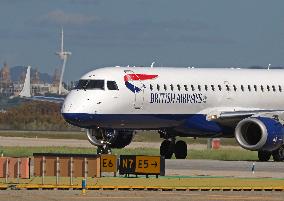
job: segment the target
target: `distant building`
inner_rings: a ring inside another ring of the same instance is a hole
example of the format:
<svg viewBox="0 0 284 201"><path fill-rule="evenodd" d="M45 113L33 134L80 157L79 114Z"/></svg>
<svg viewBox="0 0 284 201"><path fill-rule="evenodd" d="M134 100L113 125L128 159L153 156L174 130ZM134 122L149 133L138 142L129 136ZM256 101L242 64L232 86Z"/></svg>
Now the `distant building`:
<svg viewBox="0 0 284 201"><path fill-rule="evenodd" d="M0 109L0 113L6 113L7 111L3 109Z"/></svg>
<svg viewBox="0 0 284 201"><path fill-rule="evenodd" d="M31 84L44 84L43 80L42 82L39 75L39 73L38 68L36 68L35 71L31 76Z"/></svg>
<svg viewBox="0 0 284 201"><path fill-rule="evenodd" d="M14 87L12 82L10 78L10 71L9 67L5 61L3 68L0 71L0 97L9 97L13 95L14 93Z"/></svg>
<svg viewBox="0 0 284 201"><path fill-rule="evenodd" d="M4 62L4 66L3 67L0 71L0 81L3 83L7 83L11 82L10 77L10 71L9 67L6 62Z"/></svg>
<svg viewBox="0 0 284 201"><path fill-rule="evenodd" d="M11 80L10 73L10 69L6 62L5 62L3 67L0 70L0 97L7 97L18 96L22 90L23 86L25 80L26 72L23 72L20 77L20 80L16 81L13 83ZM40 74L37 68L31 75L31 95L37 95L54 94L58 94L58 90L60 79L60 72L57 68L53 76L53 82L51 83L46 83L40 79ZM63 88L62 91L62 95L66 95L69 91Z"/></svg>

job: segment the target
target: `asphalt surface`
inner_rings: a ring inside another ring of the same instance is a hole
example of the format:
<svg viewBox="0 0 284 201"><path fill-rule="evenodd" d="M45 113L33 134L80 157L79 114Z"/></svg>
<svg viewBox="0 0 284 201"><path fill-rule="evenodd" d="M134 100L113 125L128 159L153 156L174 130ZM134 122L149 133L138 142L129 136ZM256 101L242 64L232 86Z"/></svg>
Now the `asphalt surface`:
<svg viewBox="0 0 284 201"><path fill-rule="evenodd" d="M88 140L68 139L55 139L39 138L35 138L13 137L6 137L0 136L0 146L12 146L31 147L29 146L38 147L45 147L49 146L54 147L58 147L63 146L68 147L89 148L94 148L94 147ZM161 142L132 142L131 144L126 147L127 148L154 148L159 149L160 147ZM207 144L189 144L187 149L195 149L202 150L207 148ZM230 148L241 149L239 146L224 146L222 147Z"/></svg>
<svg viewBox="0 0 284 201"><path fill-rule="evenodd" d="M9 190L5 191L0 191L0 201L7 201L11 200L20 201L41 200L41 201L78 200L82 200L87 201L92 200L100 201L119 200L130 201L137 200L162 201L185 200L201 200L199 201L220 200L239 201L243 200L260 201L265 201L269 200L274 201L279 201L284 200L284 193L282 192L218 192L176 192L145 191L89 191L84 195L82 195L81 191L73 191L43 190L20 190L16 191Z"/></svg>
<svg viewBox="0 0 284 201"><path fill-rule="evenodd" d="M228 161L206 160L166 160L166 175L193 176L215 176L248 177L263 177L284 178L284 162L264 162L242 161ZM34 138L10 137L0 137L0 146L22 146L20 147L39 146L41 147L46 146L55 146L78 147L94 147L86 140L64 139L56 139ZM128 148L136 148L140 147L149 148L159 148L160 143L154 142L132 142ZM206 149L206 145L194 145L194 144L189 147L196 149ZM255 171L253 174L252 169L253 163L255 163ZM240 147L230 146L230 148L242 149Z"/></svg>
<svg viewBox="0 0 284 201"><path fill-rule="evenodd" d="M258 177L262 178L266 177L279 178L284 178L284 162L266 162L244 161L229 161L207 160L166 160L166 175L176 175L199 176L214 176L237 177L254 177L252 178ZM253 164L255 164L254 169L254 173L252 170Z"/></svg>
<svg viewBox="0 0 284 201"><path fill-rule="evenodd" d="M87 191L87 195L82 195L80 190L67 190L63 191L57 190L7 190L5 191L0 191L0 201L19 200L23 201L28 200L101 200L105 201L110 200L149 200L153 201L182 200L284 200L284 192L258 192L254 191L250 192L202 192L198 191L194 192L184 192L138 191ZM284 178L284 162L265 162L243 161L228 161L206 160L166 160L166 176L195 176L240 177L263 178L269 177L272 178ZM0 146L56 146L85 147L93 147L87 140L72 140L68 139L64 140L52 139L47 139L4 137L0 137ZM159 147L159 143L135 143L131 146L138 147ZM194 148L202 149L207 148L196 145L198 146ZM252 170L253 163L255 163L254 173Z"/></svg>

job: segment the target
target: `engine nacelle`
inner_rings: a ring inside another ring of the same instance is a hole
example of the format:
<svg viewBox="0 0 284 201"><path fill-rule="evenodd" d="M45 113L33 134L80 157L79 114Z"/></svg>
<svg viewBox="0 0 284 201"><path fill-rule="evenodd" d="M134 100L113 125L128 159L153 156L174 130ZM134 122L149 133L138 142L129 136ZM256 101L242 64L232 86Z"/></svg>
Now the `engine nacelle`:
<svg viewBox="0 0 284 201"><path fill-rule="evenodd" d="M235 137L240 146L246 149L254 151L263 150L268 151L272 151L278 149L283 143L284 132L284 128L279 122L274 119L265 117L250 117L252 118L247 118L239 122L235 130Z"/></svg>
<svg viewBox="0 0 284 201"><path fill-rule="evenodd" d="M133 138L134 131L126 131L122 130L106 129L99 128L97 129L87 129L87 137L90 143L96 146L100 146L99 147L107 145L108 146L111 148L122 148L130 144Z"/></svg>

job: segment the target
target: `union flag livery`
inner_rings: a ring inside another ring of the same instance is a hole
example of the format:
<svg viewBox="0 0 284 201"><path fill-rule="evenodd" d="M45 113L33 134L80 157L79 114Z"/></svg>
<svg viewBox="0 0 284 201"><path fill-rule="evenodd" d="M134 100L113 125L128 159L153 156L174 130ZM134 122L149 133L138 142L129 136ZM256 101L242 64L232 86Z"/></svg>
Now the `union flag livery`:
<svg viewBox="0 0 284 201"><path fill-rule="evenodd" d="M158 75L139 74L128 74L124 76L124 78L125 84L128 89L134 93L139 93L142 89L138 87L131 83L129 82L134 81L139 81L150 80L158 77Z"/></svg>

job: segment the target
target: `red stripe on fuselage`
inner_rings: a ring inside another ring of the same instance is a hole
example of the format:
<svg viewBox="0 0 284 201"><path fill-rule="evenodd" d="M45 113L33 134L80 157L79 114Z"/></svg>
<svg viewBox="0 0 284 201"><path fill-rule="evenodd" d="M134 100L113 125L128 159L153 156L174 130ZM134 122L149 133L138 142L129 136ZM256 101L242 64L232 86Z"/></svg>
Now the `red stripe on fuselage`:
<svg viewBox="0 0 284 201"><path fill-rule="evenodd" d="M157 77L158 77L158 75L154 75L140 74L128 74L124 76L124 81L135 80L144 80L153 79Z"/></svg>

